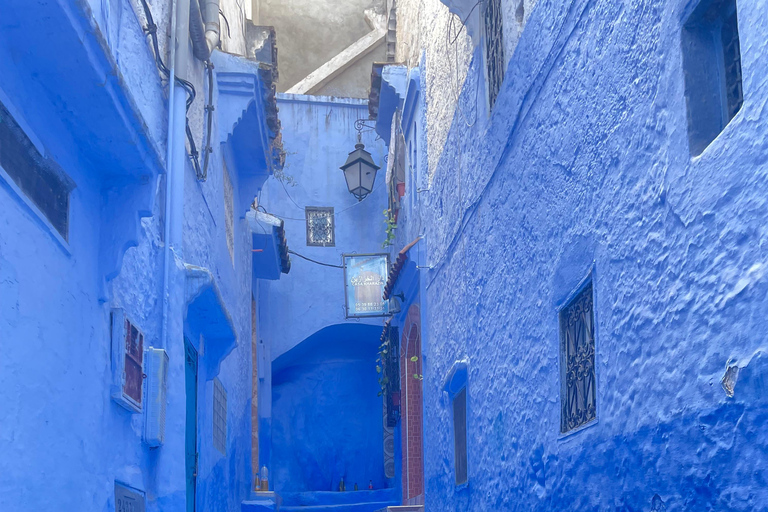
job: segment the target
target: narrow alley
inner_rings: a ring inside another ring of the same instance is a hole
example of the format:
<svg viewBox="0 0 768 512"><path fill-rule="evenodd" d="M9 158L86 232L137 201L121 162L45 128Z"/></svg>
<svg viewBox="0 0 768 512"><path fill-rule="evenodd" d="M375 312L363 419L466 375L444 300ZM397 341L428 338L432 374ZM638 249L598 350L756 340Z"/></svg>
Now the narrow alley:
<svg viewBox="0 0 768 512"><path fill-rule="evenodd" d="M768 512L768 1L750 0L0 0L0 401L0 511L153 512Z"/></svg>

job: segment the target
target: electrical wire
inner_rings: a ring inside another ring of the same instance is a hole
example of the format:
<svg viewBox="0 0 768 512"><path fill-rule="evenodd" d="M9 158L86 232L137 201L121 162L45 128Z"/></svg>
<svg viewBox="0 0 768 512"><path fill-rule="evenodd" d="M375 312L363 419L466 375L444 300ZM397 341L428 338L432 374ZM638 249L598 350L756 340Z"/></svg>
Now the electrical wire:
<svg viewBox="0 0 768 512"><path fill-rule="evenodd" d="M453 39L449 41L450 46L454 44L463 30L466 26L467 21L479 4L484 3L485 0L478 0L473 6L470 10L466 17L462 21L462 25L458 33L456 33ZM450 17L451 29L452 27L453 23L454 16Z"/></svg>
<svg viewBox="0 0 768 512"><path fill-rule="evenodd" d="M208 124L207 143L204 149L206 155L204 169L200 167L199 154L189 124L189 117L185 114L185 127L186 137L190 147L190 157L198 180L203 181L207 179L208 156L211 151L210 143L212 116L213 107L212 102L212 72L213 66L209 61L205 61L209 72L209 104L204 108L208 114ZM156 64L161 73L166 79L170 80L170 70L163 61L160 53L157 35L157 26L154 22L147 0L141 0L142 5L147 22L144 32L150 36ZM173 80L185 90L187 96L186 103L186 113L187 115L196 97L196 91L194 85L190 82L175 75Z"/></svg>
<svg viewBox="0 0 768 512"><path fill-rule="evenodd" d="M470 123L467 118L460 103L461 95L461 88L459 84L458 53L458 46L456 43L460 35L466 26L467 21L479 4L483 3L486 0L478 0L473 6L468 14L461 23L461 26L457 33L455 29L455 23L456 15L450 16L448 23L446 35L449 48L453 45L454 51L454 63L455 75L453 76L455 95L455 100L456 107L466 126L470 128L476 124L478 117L476 107L475 112L474 120ZM479 88L476 84L475 89L475 108L477 103L477 97ZM456 32L452 37L450 36L453 32Z"/></svg>
<svg viewBox="0 0 768 512"><path fill-rule="evenodd" d="M231 39L230 25L225 15L221 9L219 9L219 13L222 18L224 19L227 29L227 37Z"/></svg>
<svg viewBox="0 0 768 512"><path fill-rule="evenodd" d="M334 212L334 217L335 217L359 205L366 200L366 198L373 194L374 192L378 190L383 180L379 180L381 181L375 185L373 190L361 201L359 201L337 212ZM299 218L289 217L278 214L271 214L277 216L282 219L286 220L305 221L307 218ZM296 206L300 210L304 211L306 207L302 207L297 204L290 195L283 184L283 188L286 194L289 198ZM269 213L265 208L264 212Z"/></svg>
<svg viewBox="0 0 768 512"><path fill-rule="evenodd" d="M296 256L303 259L316 264L328 267L335 268L343 269L345 267L341 265L335 265L322 262L309 258L289 249L288 253Z"/></svg>

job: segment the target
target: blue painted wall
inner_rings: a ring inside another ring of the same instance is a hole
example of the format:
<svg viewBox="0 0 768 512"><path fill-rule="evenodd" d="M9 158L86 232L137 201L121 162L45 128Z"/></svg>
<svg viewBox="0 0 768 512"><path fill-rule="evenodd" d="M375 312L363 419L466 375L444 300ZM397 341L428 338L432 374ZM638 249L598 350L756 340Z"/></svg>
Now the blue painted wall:
<svg viewBox="0 0 768 512"><path fill-rule="evenodd" d="M377 176L373 192L360 203L350 194L340 167L354 148L356 141L355 120L368 118L367 101L355 99L279 94L278 99L286 159L284 171L296 184L283 185L275 179L267 180L259 197L260 204L268 211L284 219L289 248L315 260L341 266L343 253L380 253L385 236L384 210L386 206L386 187L384 181L384 144L373 131L365 129L362 134L362 141L376 164L382 167ZM261 287L262 297L269 297L261 309L261 334L271 339L273 360L319 330L331 324L345 323L343 273L341 269L318 266L292 256L293 264L290 275L279 281L267 282ZM308 247L306 243L306 227L304 210L306 206L335 207L335 247ZM362 322L381 326L381 318ZM288 321L300 315L301 321Z"/></svg>
<svg viewBox="0 0 768 512"><path fill-rule="evenodd" d="M273 363L271 380L267 377L260 388L260 458L268 465L275 490L305 491L337 489L339 475L345 473L362 487L371 479L378 488L383 486L382 401L376 394L375 352L381 332L382 319L345 320L343 270L314 264L292 255L292 272L279 281L261 282L260 287L259 337L267 364ZM286 159L285 172L295 184L282 184L275 179L267 180L258 202L268 211L284 219L289 248L312 259L341 266L343 253L381 253L385 227L383 211L386 207L386 190L383 170L379 172L373 192L360 203L349 193L340 167L356 143L355 120L368 117L367 102L360 100L280 94L278 98ZM304 206L335 207L335 247L307 247ZM361 139L375 162L384 168L384 145L372 130L364 130ZM285 361L292 361L299 353L316 362L298 370L278 371ZM340 361L330 357L340 349L346 354ZM356 452L366 454L365 461L351 456ZM365 432L356 432L353 427L367 424ZM316 426L302 424L298 419L318 422Z"/></svg>
<svg viewBox="0 0 768 512"><path fill-rule="evenodd" d="M276 488L285 491L337 491L340 479L344 479L348 490L352 490L355 483L366 490L371 480L376 489L385 488L382 442L383 431L381 399L376 396L380 389L374 369L380 329L376 326L354 324L332 326L322 330L276 360L273 368L272 477Z"/></svg>
<svg viewBox="0 0 768 512"><path fill-rule="evenodd" d="M678 511L697 510L766 510L768 463L765 314L768 292L765 221L768 214L768 139L766 135L768 84L768 3L748 0L738 2L745 100L742 110L699 158L690 158L679 31L692 2L626 2L578 0L568 3L538 1L510 62L501 94L490 117L475 97L484 91L481 51L476 49L461 99L462 110L480 116L470 129L457 112L423 207L429 253L425 298L430 335L424 353L426 511L565 510ZM574 435L560 438L558 307L592 269L595 289L598 423ZM469 358L468 399L469 487L458 491L453 486L451 414L442 386L454 360ZM729 362L741 368L733 398L728 398L719 383Z"/></svg>
<svg viewBox="0 0 768 512"><path fill-rule="evenodd" d="M142 442L143 414L131 414L110 399L110 308L120 307L146 334L145 345L161 345L165 186L165 155L166 99L138 20L129 2L102 2L95 13L86 11L81 3L50 0L31 8L13 1L7 2L0 42L0 101L9 106L31 136L77 185L71 194L69 243L61 243L37 213L0 176L0 353L0 399L5 405L0 431L0 509L11 512L53 508L68 510L114 510L114 485L117 480L146 493L149 511L186 511L184 454L185 408L183 335L189 335L198 350L200 361L198 401L198 510L237 511L251 489L251 235L241 215L249 205L238 204L239 168L228 167L235 192L234 258L226 247L222 160L229 147L215 136L208 181L199 184L188 162L183 162L183 247L176 247L170 282L169 369L165 445L151 450ZM214 449L212 437L213 379L218 375L228 395L226 456ZM208 268L220 300L205 301L216 294L209 288L199 301L186 304L189 285L182 263ZM59 43L55 58L72 80L53 80L61 69L50 66L51 33L63 41L70 32L82 35L70 48ZM115 134L138 133L146 147L117 138L103 145L99 126L115 127ZM200 315L229 317L225 334L198 324ZM90 102L98 105L108 97L121 107L122 117L110 111L78 108ZM109 81L89 81L96 72L86 66L103 62L112 67ZM168 12L166 3L153 3L157 20L164 27ZM126 169L144 152L144 162L155 162L157 168ZM45 32L36 16L56 21L56 31ZM201 110L202 75L193 65ZM30 38L15 39L14 30L28 30ZM104 262L104 253L120 253L114 261ZM50 72L32 79L37 67ZM106 280L108 267L119 274ZM81 58L84 45L91 60Z"/></svg>

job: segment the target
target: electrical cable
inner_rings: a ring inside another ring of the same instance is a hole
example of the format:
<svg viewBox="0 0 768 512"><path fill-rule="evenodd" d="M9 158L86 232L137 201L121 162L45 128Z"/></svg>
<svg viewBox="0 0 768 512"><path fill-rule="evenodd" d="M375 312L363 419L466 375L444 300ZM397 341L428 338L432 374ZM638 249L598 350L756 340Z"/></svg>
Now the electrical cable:
<svg viewBox="0 0 768 512"><path fill-rule="evenodd" d="M190 157L198 180L203 181L207 179L208 156L211 150L210 145L213 104L212 103L212 71L213 65L207 60L206 65L209 71L209 104L205 108L208 115L207 123L208 127L207 137L208 141L204 149L206 156L204 168L200 169L199 154L189 124L189 117L185 114L185 127L186 137L190 147ZM156 64L162 74L169 80L171 72L163 61L160 53L157 35L157 26L154 22L147 0L141 0L142 5L147 22L144 32L150 36ZM186 114L187 114L196 97L196 91L194 86L191 82L174 75L174 81L184 89L187 95L186 104Z"/></svg>
<svg viewBox="0 0 768 512"><path fill-rule="evenodd" d="M458 33L456 33L452 41L451 39L449 43L451 45L454 44L463 30L466 26L467 21L479 4L483 3L486 0L478 0L473 6L470 10L466 17L462 21L462 25ZM452 29L452 23L455 16L451 16L450 21Z"/></svg>
<svg viewBox="0 0 768 512"><path fill-rule="evenodd" d="M296 256L303 259L316 264L328 267L343 269L345 267L341 265L335 265L322 262L309 258L289 249L288 253Z"/></svg>
<svg viewBox="0 0 768 512"><path fill-rule="evenodd" d="M456 15L450 16L448 23L446 35L447 41L449 47L454 46L454 56L455 76L453 76L456 94L455 102L456 107L466 126L470 128L476 124L478 117L476 108L474 119L470 124L467 118L460 103L461 93L461 89L459 85L458 54L458 45L455 44L459 36L466 26L467 21L479 4L486 0L478 0L473 6L468 14L461 23L461 28L457 31L451 39L451 33L455 32L455 23ZM475 105L476 107L479 87L475 85Z"/></svg>
<svg viewBox="0 0 768 512"><path fill-rule="evenodd" d="M228 20L225 15L221 9L219 9L219 13L222 18L224 19L227 29L227 37L231 39L230 25L229 24Z"/></svg>
<svg viewBox="0 0 768 512"><path fill-rule="evenodd" d="M380 180L380 182L375 185L371 193L362 200L355 203L334 213L334 217L335 217L359 205L363 202L379 188L380 184L384 181ZM285 220L305 221L307 218L299 218L289 217L278 214L271 214ZM289 198L300 210L304 211L305 207L299 206L291 197L288 193L284 186L283 187L286 194ZM269 213L265 208L264 212Z"/></svg>

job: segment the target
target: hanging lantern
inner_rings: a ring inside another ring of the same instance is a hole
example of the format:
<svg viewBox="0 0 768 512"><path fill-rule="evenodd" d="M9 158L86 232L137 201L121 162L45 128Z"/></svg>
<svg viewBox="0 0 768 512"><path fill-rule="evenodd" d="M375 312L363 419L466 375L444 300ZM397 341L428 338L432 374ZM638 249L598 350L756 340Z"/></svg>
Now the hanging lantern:
<svg viewBox="0 0 768 512"><path fill-rule="evenodd" d="M366 147L360 142L360 138L358 135L358 142L355 147L355 150L350 153L345 164L339 168L344 172L345 178L349 192L352 193L360 202L364 198L373 190L376 174L380 167L376 165L373 161L370 153L364 149Z"/></svg>

